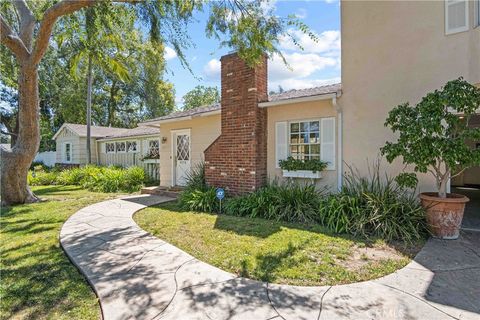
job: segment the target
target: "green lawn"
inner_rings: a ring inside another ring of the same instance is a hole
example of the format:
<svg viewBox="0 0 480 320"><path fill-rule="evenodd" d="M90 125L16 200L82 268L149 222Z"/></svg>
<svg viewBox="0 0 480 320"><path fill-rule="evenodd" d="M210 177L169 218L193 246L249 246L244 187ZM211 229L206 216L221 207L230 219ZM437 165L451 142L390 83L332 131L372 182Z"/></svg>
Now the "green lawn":
<svg viewBox="0 0 480 320"><path fill-rule="evenodd" d="M328 285L348 283L372 279L391 273L407 264L420 246L398 249L381 241L368 241L347 236L335 235L318 226L309 226L298 224L277 222L268 220L188 212L182 212L174 202L142 210L134 216L135 220L142 228L182 249L199 259L225 270L242 276L265 281L296 285Z"/></svg>
<svg viewBox="0 0 480 320"><path fill-rule="evenodd" d="M34 192L48 201L39 203L3 208L0 220L1 225L0 242L1 261L0 266L1 273L0 296L0 319L98 319L100 315L100 309L95 295L87 283L63 252L59 243L59 233L62 225L68 217L81 208L93 203L118 196L118 194L92 193L73 186L46 186L33 188Z"/></svg>

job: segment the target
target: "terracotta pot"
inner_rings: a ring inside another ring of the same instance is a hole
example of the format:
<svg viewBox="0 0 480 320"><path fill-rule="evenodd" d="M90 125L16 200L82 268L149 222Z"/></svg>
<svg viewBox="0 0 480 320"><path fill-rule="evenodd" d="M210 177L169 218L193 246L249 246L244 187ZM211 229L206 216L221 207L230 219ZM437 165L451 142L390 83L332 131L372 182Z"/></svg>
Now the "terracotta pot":
<svg viewBox="0 0 480 320"><path fill-rule="evenodd" d="M422 205L426 211L426 217L427 223L432 234L435 237L443 239L457 239L458 237L464 213L465 205L469 200L466 196L458 194L447 194L447 198L440 198L437 193L422 193L419 195Z"/></svg>

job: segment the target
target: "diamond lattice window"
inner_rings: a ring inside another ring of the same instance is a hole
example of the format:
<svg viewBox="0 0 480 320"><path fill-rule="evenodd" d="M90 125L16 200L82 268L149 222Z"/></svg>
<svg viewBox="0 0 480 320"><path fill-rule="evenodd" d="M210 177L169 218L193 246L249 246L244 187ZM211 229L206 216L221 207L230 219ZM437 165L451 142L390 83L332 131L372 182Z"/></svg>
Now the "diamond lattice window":
<svg viewBox="0 0 480 320"><path fill-rule="evenodd" d="M187 135L178 135L177 138L177 160L189 160L189 136Z"/></svg>

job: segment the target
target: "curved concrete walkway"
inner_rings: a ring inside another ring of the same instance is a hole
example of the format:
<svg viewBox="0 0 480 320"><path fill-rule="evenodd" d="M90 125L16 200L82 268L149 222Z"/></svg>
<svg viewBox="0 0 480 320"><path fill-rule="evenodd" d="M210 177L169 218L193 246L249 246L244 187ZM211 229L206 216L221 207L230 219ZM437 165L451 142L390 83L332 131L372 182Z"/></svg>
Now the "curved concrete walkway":
<svg viewBox="0 0 480 320"><path fill-rule="evenodd" d="M480 319L480 232L463 233L461 239L456 241L430 240L414 260L406 267L390 275L376 280L346 285L314 287L299 287L265 283L238 277L196 259L188 254L142 230L132 219L133 213L148 206L172 200L171 198L152 196L135 196L126 198L101 202L82 209L70 217L61 229L60 242L68 256L87 278L99 297L104 319L243 319L247 320L288 319L436 319Z"/></svg>

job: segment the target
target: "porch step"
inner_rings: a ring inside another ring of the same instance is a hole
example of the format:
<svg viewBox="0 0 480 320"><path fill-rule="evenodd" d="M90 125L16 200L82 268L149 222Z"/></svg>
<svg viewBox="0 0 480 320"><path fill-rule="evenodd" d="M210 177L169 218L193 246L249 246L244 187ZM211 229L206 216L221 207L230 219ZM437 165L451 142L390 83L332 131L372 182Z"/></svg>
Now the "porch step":
<svg viewBox="0 0 480 320"><path fill-rule="evenodd" d="M179 195L182 190L181 188L175 187L169 188L157 186L153 186L151 187L145 187L141 189L141 194L148 194L171 197L177 199Z"/></svg>

